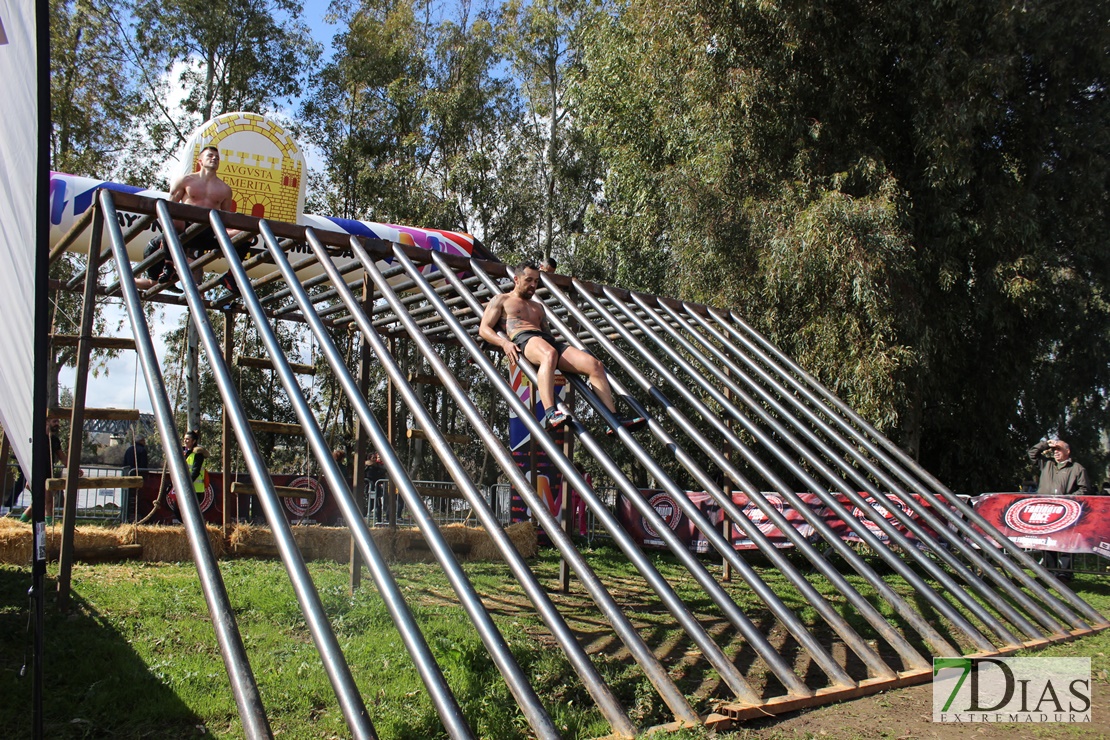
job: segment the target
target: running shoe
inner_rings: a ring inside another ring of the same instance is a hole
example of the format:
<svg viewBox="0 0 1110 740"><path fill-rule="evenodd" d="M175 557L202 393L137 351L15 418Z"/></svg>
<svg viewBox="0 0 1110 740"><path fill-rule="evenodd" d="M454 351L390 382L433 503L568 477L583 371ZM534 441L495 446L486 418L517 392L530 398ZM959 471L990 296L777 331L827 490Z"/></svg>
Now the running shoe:
<svg viewBox="0 0 1110 740"><path fill-rule="evenodd" d="M551 431L555 431L561 428L569 419L569 415L561 405L556 405L556 407L547 411L544 418L544 427Z"/></svg>

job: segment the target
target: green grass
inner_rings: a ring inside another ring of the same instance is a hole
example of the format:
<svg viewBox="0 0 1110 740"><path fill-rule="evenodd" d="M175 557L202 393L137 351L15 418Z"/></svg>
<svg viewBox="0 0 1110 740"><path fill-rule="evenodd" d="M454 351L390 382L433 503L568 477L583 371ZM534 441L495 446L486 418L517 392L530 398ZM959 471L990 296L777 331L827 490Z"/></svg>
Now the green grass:
<svg viewBox="0 0 1110 740"><path fill-rule="evenodd" d="M53 581L48 596L45 717L48 738L242 736L238 716L192 564L130 564L75 567L73 609L63 615L53 606ZM275 562L233 559L220 565L271 725L280 738L346 737L346 727L282 565ZM369 581L353 596L349 595L347 566L318 561L308 566L373 721L382 738L441 738L442 728L383 602ZM394 566L396 577L469 723L481 738L529 737L528 727L501 677L437 566L409 564ZM546 707L566 737L599 737L610 730L503 564L471 564L465 568ZM602 547L588 552L588 560L618 599L698 711L706 713L723 694L712 671L701 661L660 604L618 551ZM636 666L629 661L580 587L552 597L594 655L596 666L640 727L669 722L670 715ZM26 629L29 570L0 565L0 697L0 724L5 738L30 737L30 679L17 676L30 645ZM696 583L670 557L652 556L657 566L719 643L754 677L764 672ZM1103 633L1036 652L1040 655L1091 655L1096 680L1107 681L1110 634ZM763 629L772 624L765 608L737 578L726 588L744 611ZM764 567L760 572L776 592L808 622L816 617L778 572ZM1092 576L1080 576L1076 585L1096 608L1110 612L1110 587ZM532 563L543 584L555 588L558 558L548 551ZM839 609L844 597L813 581ZM669 735L673 738L703 738L701 730Z"/></svg>

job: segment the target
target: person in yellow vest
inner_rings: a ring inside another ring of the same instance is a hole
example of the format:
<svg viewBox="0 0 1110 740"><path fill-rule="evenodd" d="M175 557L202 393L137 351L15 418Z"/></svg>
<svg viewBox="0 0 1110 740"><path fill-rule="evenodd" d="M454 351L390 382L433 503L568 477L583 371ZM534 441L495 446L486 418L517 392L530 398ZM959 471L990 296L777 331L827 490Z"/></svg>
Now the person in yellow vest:
<svg viewBox="0 0 1110 740"><path fill-rule="evenodd" d="M184 436L183 443L183 453L185 457L189 473L198 502L203 498L205 490L208 484L208 473L205 469L206 454L204 448L199 445L199 430L188 430Z"/></svg>

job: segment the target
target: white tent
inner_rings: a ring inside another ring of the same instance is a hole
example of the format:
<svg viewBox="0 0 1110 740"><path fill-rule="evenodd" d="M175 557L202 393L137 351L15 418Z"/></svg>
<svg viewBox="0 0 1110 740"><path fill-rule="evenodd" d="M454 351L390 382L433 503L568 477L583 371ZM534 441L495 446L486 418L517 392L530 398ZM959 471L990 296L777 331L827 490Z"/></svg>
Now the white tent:
<svg viewBox="0 0 1110 740"><path fill-rule="evenodd" d="M35 5L31 0L0 0L0 100L5 101L4 115L0 117L0 282L0 422L8 434L15 453L24 470L30 475L32 454L34 363L34 331L36 252L37 129L38 125Z"/></svg>

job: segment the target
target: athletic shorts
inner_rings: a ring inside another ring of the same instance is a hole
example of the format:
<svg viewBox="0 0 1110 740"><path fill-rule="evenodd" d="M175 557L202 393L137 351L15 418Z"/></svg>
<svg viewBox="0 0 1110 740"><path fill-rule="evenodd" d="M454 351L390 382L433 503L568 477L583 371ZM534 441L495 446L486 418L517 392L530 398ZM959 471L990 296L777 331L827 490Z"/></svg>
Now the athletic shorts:
<svg viewBox="0 0 1110 740"><path fill-rule="evenodd" d="M165 258L169 253L165 251L164 236L160 235L150 240L144 251L144 259L159 251L163 251L163 259L155 262L147 269L147 276L157 282L165 269L168 279L162 282L174 282L176 278L176 272L171 261ZM184 246L187 258L193 260L206 252L219 249L219 243L210 226L205 225L203 229Z"/></svg>
<svg viewBox="0 0 1110 740"><path fill-rule="evenodd" d="M530 339L534 337L539 337L552 346L560 357L569 346L567 343L556 340L554 336L548 332L535 330L524 330L516 334L511 340L520 350L522 354Z"/></svg>

